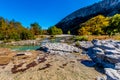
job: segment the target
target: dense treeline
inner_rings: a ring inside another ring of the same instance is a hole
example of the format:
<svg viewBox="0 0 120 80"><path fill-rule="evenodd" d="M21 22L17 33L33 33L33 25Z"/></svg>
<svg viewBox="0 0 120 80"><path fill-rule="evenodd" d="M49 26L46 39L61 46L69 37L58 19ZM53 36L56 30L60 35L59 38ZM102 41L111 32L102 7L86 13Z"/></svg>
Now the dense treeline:
<svg viewBox="0 0 120 80"><path fill-rule="evenodd" d="M92 18L84 23L80 24L79 27L78 34L81 35L114 35L118 33L119 35L120 31L120 14L117 14L112 17L104 17L103 15L99 15L95 17Z"/></svg>
<svg viewBox="0 0 120 80"><path fill-rule="evenodd" d="M62 29L55 27L57 26L53 26L49 28L48 29L48 33L51 35L59 35L63 34Z"/></svg>
<svg viewBox="0 0 120 80"><path fill-rule="evenodd" d="M22 26L21 23L17 22L13 21L15 20L10 21L6 20L5 19L1 17L0 20L0 40L7 40L11 39L18 40L23 39L21 40L26 39L32 39L33 37L33 36L30 31Z"/></svg>
<svg viewBox="0 0 120 80"><path fill-rule="evenodd" d="M34 39L34 36L37 35L41 35L45 34L54 35L63 34L62 30L56 26L51 26L53 27L48 28L48 30L42 30L42 28L39 24L35 22L35 23L30 24L30 27L28 28L24 27L20 22L17 22L13 20L9 21L10 20L5 19L2 17L0 17L0 40L21 40ZM84 23L80 24L79 27L78 31L78 35L111 35L120 34L120 14L117 14L111 17L104 17L103 15L99 15L95 17L92 18ZM70 34L71 34L69 30L67 33Z"/></svg>
<svg viewBox="0 0 120 80"><path fill-rule="evenodd" d="M47 35L45 34L49 35L47 34L52 35L62 34L62 30L59 28L58 28L55 26L50 27L48 30L42 30L42 28L39 24L35 22L36 23L31 23L29 28L24 27L20 22L17 22L13 20L9 21L10 20L5 19L2 17L0 17L0 40L6 40L4 41L8 40L6 41L11 40L21 40L34 39L36 35Z"/></svg>
<svg viewBox="0 0 120 80"><path fill-rule="evenodd" d="M5 18L0 17L0 40L21 40L34 39L34 35L38 35L41 34L41 28L38 23L35 23L31 24L31 25L30 29L26 28L23 26L22 25L20 22L17 22L13 20L9 21L4 19Z"/></svg>

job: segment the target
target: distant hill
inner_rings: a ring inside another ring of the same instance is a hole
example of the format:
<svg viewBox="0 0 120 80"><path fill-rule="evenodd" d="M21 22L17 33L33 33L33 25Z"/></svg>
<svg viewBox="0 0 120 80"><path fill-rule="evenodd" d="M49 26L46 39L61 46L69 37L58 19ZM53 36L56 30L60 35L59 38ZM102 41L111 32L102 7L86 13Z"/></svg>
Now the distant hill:
<svg viewBox="0 0 120 80"><path fill-rule="evenodd" d="M91 18L101 14L101 15L108 16L112 16L118 13L120 13L120 0L103 0L90 6L85 7L78 10L69 15L63 19L58 23L56 25L57 27L62 29L64 33L66 33L70 30L72 34L76 34L78 27L76 26L78 26L82 23L86 21Z"/></svg>

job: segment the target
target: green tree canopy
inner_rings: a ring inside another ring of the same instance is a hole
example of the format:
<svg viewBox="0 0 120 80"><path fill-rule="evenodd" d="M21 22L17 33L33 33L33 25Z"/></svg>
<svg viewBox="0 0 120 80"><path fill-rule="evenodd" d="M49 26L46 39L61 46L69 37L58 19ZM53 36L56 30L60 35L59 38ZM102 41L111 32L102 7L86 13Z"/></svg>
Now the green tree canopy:
<svg viewBox="0 0 120 80"><path fill-rule="evenodd" d="M62 29L55 27L57 26L53 26L48 29L48 33L51 35L58 35L63 34Z"/></svg>
<svg viewBox="0 0 120 80"><path fill-rule="evenodd" d="M109 24L111 24L107 27L107 31L109 35L112 35L116 33L120 33L120 14L117 14L112 17L111 18Z"/></svg>
<svg viewBox="0 0 120 80"><path fill-rule="evenodd" d="M41 27L38 23L34 22L36 23L32 23L30 26L32 27L30 29L33 34L36 35L40 35L42 31Z"/></svg>
<svg viewBox="0 0 120 80"><path fill-rule="evenodd" d="M0 17L0 40L9 40L10 39L15 40L19 40L23 39L21 40L26 39L33 39L34 36L33 35L31 31L24 27L22 25L20 22L17 22L13 20L9 21L4 19L5 18ZM26 37L23 37L24 36Z"/></svg>
<svg viewBox="0 0 120 80"><path fill-rule="evenodd" d="M70 35L71 34L70 29L67 33Z"/></svg>

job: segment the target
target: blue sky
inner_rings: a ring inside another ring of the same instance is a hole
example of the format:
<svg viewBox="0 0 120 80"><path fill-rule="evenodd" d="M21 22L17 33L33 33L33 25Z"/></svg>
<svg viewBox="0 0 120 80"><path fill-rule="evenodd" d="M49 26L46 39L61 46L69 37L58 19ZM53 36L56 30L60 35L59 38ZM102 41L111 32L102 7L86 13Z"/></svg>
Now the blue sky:
<svg viewBox="0 0 120 80"><path fill-rule="evenodd" d="M25 27L29 27L30 24L34 22L38 22L42 27L44 29L46 29L51 26L54 25L69 14L79 9L80 8L90 5L96 2L101 1L99 0L0 0L0 16L4 17L5 19L7 18L9 20L15 19L13 20L18 21L22 23Z"/></svg>

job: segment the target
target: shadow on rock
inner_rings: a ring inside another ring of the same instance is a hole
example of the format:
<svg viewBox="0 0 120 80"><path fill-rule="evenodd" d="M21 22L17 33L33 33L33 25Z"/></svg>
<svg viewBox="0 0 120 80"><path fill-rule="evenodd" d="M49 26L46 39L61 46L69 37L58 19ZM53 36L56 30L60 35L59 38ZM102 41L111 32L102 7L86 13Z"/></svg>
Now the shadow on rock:
<svg viewBox="0 0 120 80"><path fill-rule="evenodd" d="M36 51L40 51L47 52L48 50L49 49L45 47L41 47L37 49L36 50Z"/></svg>
<svg viewBox="0 0 120 80"><path fill-rule="evenodd" d="M82 60L81 63L86 66L88 67L92 67L97 71L103 74L105 74L104 67L102 65L94 63L92 60Z"/></svg>
<svg viewBox="0 0 120 80"><path fill-rule="evenodd" d="M105 74L105 72L104 67L100 64L96 64L94 67L96 71L101 72L99 73Z"/></svg>
<svg viewBox="0 0 120 80"><path fill-rule="evenodd" d="M95 63L91 60L82 60L81 63L88 67L94 67L95 65Z"/></svg>

